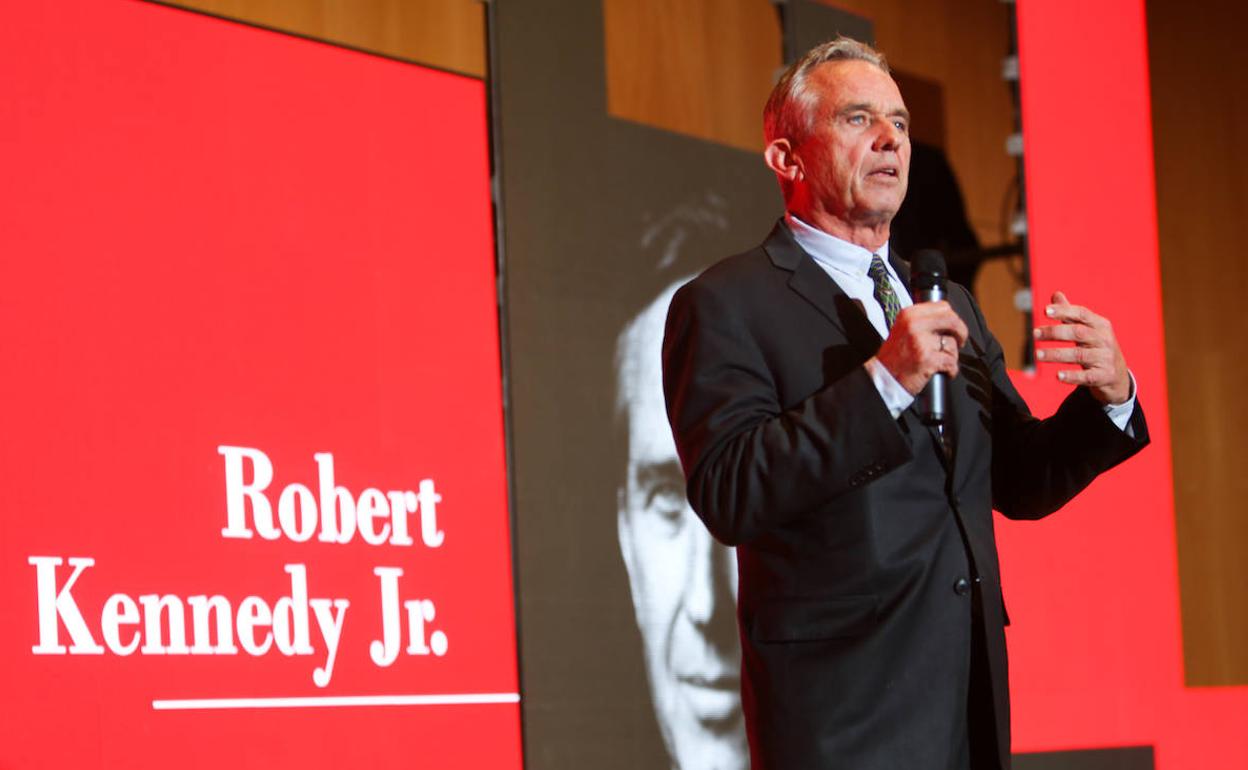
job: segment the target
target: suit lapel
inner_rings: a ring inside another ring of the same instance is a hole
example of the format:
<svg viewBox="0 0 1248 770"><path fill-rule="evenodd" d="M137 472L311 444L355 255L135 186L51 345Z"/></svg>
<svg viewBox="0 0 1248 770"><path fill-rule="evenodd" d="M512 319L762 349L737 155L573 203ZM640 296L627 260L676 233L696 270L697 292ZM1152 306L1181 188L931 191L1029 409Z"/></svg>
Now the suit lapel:
<svg viewBox="0 0 1248 770"><path fill-rule="evenodd" d="M912 297L910 285L910 275L909 262L901 258L895 249L890 246L889 253L889 262L900 278L908 293Z"/></svg>
<svg viewBox="0 0 1248 770"><path fill-rule="evenodd" d="M822 313L866 359L876 354L883 341L859 304L848 296L841 288L797 243L781 219L763 244L764 248L775 267L792 272L788 285L799 295ZM944 466L948 477L952 479L954 454L947 452L938 432L934 427L923 426L931 438L933 447ZM898 256L895 250L890 248L889 260L911 297L909 264ZM950 411L946 430L950 431L955 421L952 411L954 398L948 406ZM913 404L907 411L917 424L923 425Z"/></svg>
<svg viewBox="0 0 1248 770"><path fill-rule="evenodd" d="M864 357L868 358L877 352L883 341L857 302L851 299L831 277L798 245L785 225L780 221L764 243L764 248L775 266L793 273L788 283L791 289L827 318Z"/></svg>

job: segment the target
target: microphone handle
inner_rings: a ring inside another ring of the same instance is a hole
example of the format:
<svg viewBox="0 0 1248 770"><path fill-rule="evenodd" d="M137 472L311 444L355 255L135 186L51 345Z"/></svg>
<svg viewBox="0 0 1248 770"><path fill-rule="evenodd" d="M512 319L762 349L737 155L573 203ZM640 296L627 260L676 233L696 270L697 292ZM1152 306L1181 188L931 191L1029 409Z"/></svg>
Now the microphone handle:
<svg viewBox="0 0 1248 770"><path fill-rule="evenodd" d="M923 423L929 425L943 425L946 415L946 402L947 376L944 372L933 375L925 387L916 398L916 405L919 416ZM939 301L945 299L943 281L935 286L915 292L914 301L918 302Z"/></svg>
<svg viewBox="0 0 1248 770"><path fill-rule="evenodd" d="M945 412L947 376L944 372L934 374L917 398L918 402L918 412L923 423L929 425L942 425L945 420Z"/></svg>

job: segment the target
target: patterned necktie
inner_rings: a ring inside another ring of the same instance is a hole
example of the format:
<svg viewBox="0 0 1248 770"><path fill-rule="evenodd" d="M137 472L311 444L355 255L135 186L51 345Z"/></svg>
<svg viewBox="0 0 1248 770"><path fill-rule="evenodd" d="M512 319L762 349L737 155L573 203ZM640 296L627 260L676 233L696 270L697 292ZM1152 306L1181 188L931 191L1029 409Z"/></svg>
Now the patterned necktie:
<svg viewBox="0 0 1248 770"><path fill-rule="evenodd" d="M879 255L873 254L871 263L868 269L868 274L874 282L874 297L882 308L885 316L886 326L890 331L901 308L900 302L891 284L886 266Z"/></svg>

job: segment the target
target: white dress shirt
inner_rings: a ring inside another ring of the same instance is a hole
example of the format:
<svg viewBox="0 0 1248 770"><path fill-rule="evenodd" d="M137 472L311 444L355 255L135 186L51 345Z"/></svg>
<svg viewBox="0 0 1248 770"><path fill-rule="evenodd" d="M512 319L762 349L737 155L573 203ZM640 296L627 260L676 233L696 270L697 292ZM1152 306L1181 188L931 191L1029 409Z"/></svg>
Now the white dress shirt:
<svg viewBox="0 0 1248 770"><path fill-rule="evenodd" d="M874 296L875 284L867 272L874 254L878 254L886 266L890 282L902 309L913 305L913 300L888 260L888 243L875 252L838 238L807 224L791 213L786 212L785 222L796 241L851 299L862 308L870 322L884 340L889 332L883 310ZM863 364L893 417L897 418L915 399L874 355ZM1131 382L1129 399L1121 404L1103 406L1106 414L1117 427L1133 436L1134 432L1128 424L1134 408L1136 388L1134 376L1130 374Z"/></svg>

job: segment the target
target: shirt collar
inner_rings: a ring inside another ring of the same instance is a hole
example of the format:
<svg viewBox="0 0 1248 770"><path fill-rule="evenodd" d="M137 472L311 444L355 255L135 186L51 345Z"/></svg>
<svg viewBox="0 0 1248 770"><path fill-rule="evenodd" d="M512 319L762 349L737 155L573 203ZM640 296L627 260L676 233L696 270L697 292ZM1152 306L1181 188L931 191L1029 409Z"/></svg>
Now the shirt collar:
<svg viewBox="0 0 1248 770"><path fill-rule="evenodd" d="M860 279L868 275L868 269L873 254L879 254L892 278L899 283L899 279L888 260L889 246L887 242L878 250L874 252L820 230L806 223L790 212L785 213L785 222L797 243L819 263L825 267Z"/></svg>

